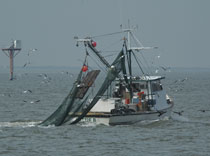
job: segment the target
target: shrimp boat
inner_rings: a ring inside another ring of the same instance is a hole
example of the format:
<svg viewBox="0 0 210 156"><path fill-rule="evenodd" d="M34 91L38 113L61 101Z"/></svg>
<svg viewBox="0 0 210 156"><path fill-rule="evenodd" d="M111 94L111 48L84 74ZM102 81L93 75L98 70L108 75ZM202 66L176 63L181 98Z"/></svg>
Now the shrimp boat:
<svg viewBox="0 0 210 156"><path fill-rule="evenodd" d="M115 91L113 97L109 98L100 99L96 104L85 117L83 121L94 122L99 123L107 125L113 125L134 124L143 121L154 120L158 120L170 117L173 105L173 102L165 92L161 84L161 80L165 77L155 76L149 76L145 77L132 77L132 86L133 92L132 99L130 93L126 88L122 82L125 79L117 79L116 82Z"/></svg>
<svg viewBox="0 0 210 156"><path fill-rule="evenodd" d="M40 124L45 126L53 124L57 126L64 124L75 124L79 122L95 122L96 124L115 125L127 125L141 123L139 122L150 120L157 120L170 117L174 103L166 93L161 82L166 77L158 76L151 76L144 72L141 63L139 63L136 54L148 49L156 49L156 47L144 47L133 33L133 29L125 29L120 32L118 32L127 35L122 38L122 49L111 65L101 54L101 51L96 49L96 43L93 39L93 37L89 37L82 39L75 37L78 46L80 43L84 44L86 54L84 62L79 74L70 92L56 111L44 121ZM89 49L105 68L104 72L93 69L90 71L90 65L88 65L87 59L90 55ZM95 82L97 78L101 83L97 85L99 88L91 98L91 90L96 87ZM138 75L134 75L133 62L136 61L138 69L142 73ZM134 48L131 43L131 37L140 45ZM98 73L103 73L106 75L100 77Z"/></svg>

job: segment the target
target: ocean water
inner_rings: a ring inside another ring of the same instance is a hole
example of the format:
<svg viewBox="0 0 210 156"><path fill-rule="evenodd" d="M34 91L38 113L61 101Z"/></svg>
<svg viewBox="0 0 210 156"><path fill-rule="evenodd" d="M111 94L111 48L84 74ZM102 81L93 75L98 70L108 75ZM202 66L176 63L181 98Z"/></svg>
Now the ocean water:
<svg viewBox="0 0 210 156"><path fill-rule="evenodd" d="M48 117L60 104L71 88L72 83L76 76L76 73L57 71L50 72L36 71L27 73L25 72L16 73L16 79L13 81L9 81L7 71L0 72L0 155L5 156L35 156L39 155L50 156L66 155L79 156L89 155L94 156L112 156L137 156L141 155L148 156L206 156L210 155L210 70L206 69L175 69L165 74L166 78L163 82L164 86L168 93L173 99L175 103L173 112L182 112L182 116L172 112L172 118L160 121L143 122L138 125L110 126L91 124L66 125L58 127L51 126L47 127L41 127L36 125Z"/></svg>

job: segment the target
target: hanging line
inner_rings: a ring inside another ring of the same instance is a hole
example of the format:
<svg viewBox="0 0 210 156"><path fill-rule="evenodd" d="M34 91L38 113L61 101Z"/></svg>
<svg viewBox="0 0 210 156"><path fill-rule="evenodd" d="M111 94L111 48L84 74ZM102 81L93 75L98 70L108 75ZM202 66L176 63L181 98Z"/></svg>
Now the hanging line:
<svg viewBox="0 0 210 156"><path fill-rule="evenodd" d="M99 67L102 71L103 69L99 66L101 65L99 65L97 63L90 55L87 49L87 47L85 47L86 55L86 60L88 56L96 63ZM94 92L95 82L94 80L94 84L93 82L91 89L91 92L88 96L91 94L92 96ZM88 71L90 67L91 70L95 70L89 66L88 67L88 63L87 61Z"/></svg>
<svg viewBox="0 0 210 156"><path fill-rule="evenodd" d="M103 66L102 68L100 64L99 66L99 64L88 52L88 55L93 61L103 72L107 73L107 70L104 70ZM91 67L90 66L90 68L91 68Z"/></svg>
<svg viewBox="0 0 210 156"><path fill-rule="evenodd" d="M85 54L86 52L85 59L83 64L84 65L82 66L87 65L88 67L87 56L89 56L89 54L86 47L85 48Z"/></svg>
<svg viewBox="0 0 210 156"><path fill-rule="evenodd" d="M131 51L140 69L144 76L145 74L138 60L137 60L137 58L135 54L133 51ZM141 61L140 61L141 62ZM142 64L142 63L141 64Z"/></svg>

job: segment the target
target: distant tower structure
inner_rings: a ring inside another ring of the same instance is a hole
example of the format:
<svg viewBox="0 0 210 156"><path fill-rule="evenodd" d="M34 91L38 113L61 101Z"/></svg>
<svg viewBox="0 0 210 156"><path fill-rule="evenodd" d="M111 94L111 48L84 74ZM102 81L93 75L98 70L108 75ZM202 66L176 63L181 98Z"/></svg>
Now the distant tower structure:
<svg viewBox="0 0 210 156"><path fill-rule="evenodd" d="M19 54L19 53L21 50L21 40L15 40L11 43L13 44L8 48L3 48L2 50L6 56L8 56L10 60L10 80L13 80L13 76L14 64L14 59L17 54Z"/></svg>

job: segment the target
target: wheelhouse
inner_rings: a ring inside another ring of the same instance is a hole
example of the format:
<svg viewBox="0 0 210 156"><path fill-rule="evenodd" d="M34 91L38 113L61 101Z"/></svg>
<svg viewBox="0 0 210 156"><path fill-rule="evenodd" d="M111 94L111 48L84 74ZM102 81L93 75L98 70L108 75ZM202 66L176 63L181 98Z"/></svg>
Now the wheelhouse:
<svg viewBox="0 0 210 156"><path fill-rule="evenodd" d="M119 79L116 79L115 84L114 92L113 93L113 97L117 99L123 99L120 103L123 105L128 105L128 106L136 111L137 110L148 110L156 104L157 95L160 91L161 93L163 89L161 82L161 80L165 78L166 77L154 76L145 76L143 77L128 77L128 80L130 84L129 86L130 88L130 92L129 90L125 83L124 84L125 80L123 78ZM116 100L118 105L119 105L119 100Z"/></svg>

